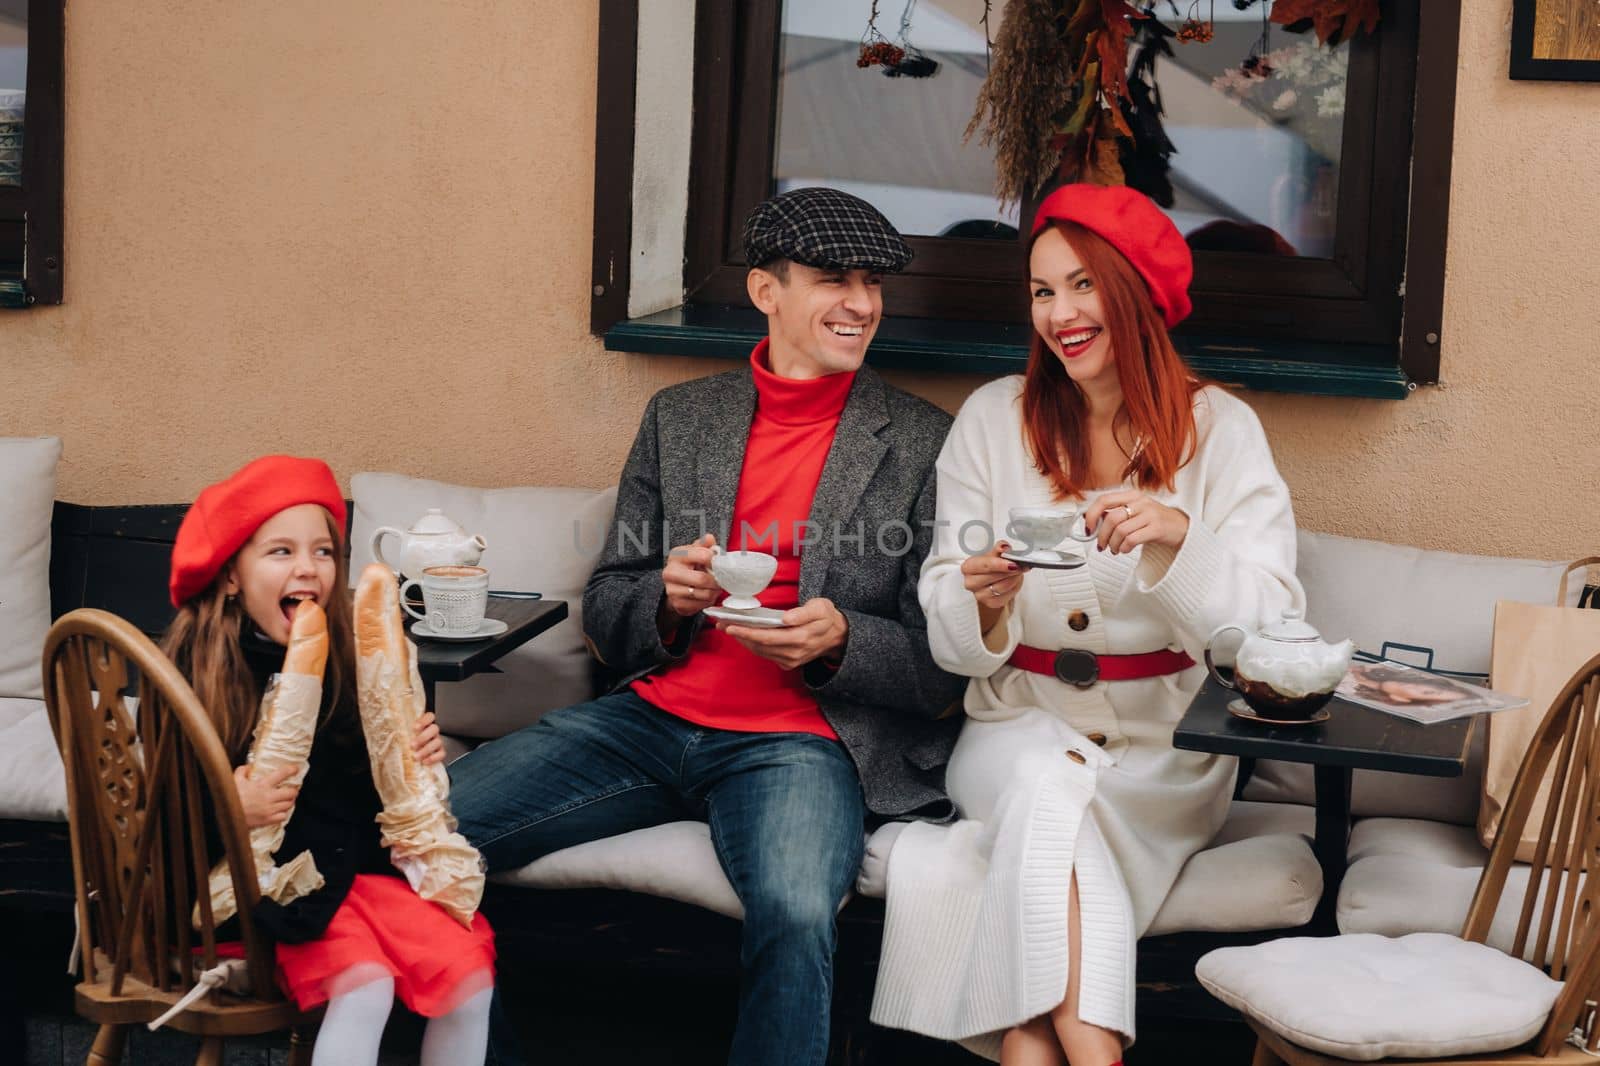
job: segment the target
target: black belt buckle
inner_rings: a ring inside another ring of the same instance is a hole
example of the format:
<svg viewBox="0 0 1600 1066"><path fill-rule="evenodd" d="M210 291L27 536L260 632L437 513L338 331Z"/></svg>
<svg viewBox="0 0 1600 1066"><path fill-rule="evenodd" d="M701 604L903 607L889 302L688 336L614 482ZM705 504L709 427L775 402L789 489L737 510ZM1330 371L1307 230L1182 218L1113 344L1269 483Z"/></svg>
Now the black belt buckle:
<svg viewBox="0 0 1600 1066"><path fill-rule="evenodd" d="M1055 676L1060 680L1079 688L1089 688L1098 681L1100 672L1097 654L1082 649L1070 648L1061 650L1056 654L1053 670Z"/></svg>

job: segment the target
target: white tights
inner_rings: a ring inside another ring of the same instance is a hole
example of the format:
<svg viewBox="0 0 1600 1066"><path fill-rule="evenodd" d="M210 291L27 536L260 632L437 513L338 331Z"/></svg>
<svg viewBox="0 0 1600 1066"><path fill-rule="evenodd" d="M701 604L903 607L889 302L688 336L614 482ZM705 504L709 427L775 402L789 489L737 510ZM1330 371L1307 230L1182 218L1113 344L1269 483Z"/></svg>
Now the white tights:
<svg viewBox="0 0 1600 1066"><path fill-rule="evenodd" d="M371 964L359 964L329 980L330 998L315 1040L311 1066L376 1066L381 1038L394 998L394 980L384 968ZM422 1043L420 1066L469 1066L483 1063L486 1055L492 988L483 988L446 1014L428 1020Z"/></svg>

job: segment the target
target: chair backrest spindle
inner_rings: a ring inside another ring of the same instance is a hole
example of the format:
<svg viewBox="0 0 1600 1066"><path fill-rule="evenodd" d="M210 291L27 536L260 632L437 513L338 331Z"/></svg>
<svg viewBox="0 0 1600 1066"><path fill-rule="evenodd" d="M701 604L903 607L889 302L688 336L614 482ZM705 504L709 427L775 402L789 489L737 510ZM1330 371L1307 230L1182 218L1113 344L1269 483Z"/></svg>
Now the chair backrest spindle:
<svg viewBox="0 0 1600 1066"><path fill-rule="evenodd" d="M217 965L217 932L206 881L212 862L227 857L240 907L238 921L251 982L258 996L276 997L270 947L255 928L250 913L259 898L249 840L227 756L207 714L182 676L149 639L124 620L102 611L80 608L55 622L43 651L46 705L67 772L70 828L85 972L91 982L109 975L112 995L121 995L128 978L162 991L193 984L199 967ZM145 682L146 699L134 716L126 702L134 669ZM222 846L222 855L207 855L207 812ZM197 902L198 930L192 926Z"/></svg>
<svg viewBox="0 0 1600 1066"><path fill-rule="evenodd" d="M1565 982L1549 1018L1533 1045L1536 1054L1548 1056L1572 1029L1589 998L1600 988L1600 923L1595 912L1600 879L1588 876L1600 855L1600 658L1597 654L1572 677L1553 702L1532 739L1515 782L1462 933L1465 939L1487 943L1505 892L1525 830L1533 822L1543 783L1550 784L1537 819L1539 828L1520 905L1512 912L1518 916L1510 953L1545 969L1552 977Z"/></svg>

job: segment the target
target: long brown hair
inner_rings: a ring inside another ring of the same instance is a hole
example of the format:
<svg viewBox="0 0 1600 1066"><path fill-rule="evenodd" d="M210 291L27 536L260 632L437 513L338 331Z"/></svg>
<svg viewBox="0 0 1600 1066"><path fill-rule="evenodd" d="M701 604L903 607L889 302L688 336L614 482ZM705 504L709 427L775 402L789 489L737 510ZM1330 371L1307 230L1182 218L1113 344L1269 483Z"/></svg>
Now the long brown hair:
<svg viewBox="0 0 1600 1066"><path fill-rule="evenodd" d="M236 554L205 589L182 605L163 636L160 647L191 684L234 762L243 761L256 723L262 694L242 649L241 639L245 626L252 624L239 599L224 593L225 578L235 564ZM329 654L324 676L319 730L341 707L347 712L355 707L354 648L352 613L343 532L326 509L322 509L335 549L336 574L330 601L323 604L329 631Z"/></svg>
<svg viewBox="0 0 1600 1066"><path fill-rule="evenodd" d="M1193 457L1198 440L1192 398L1207 383L1196 376L1177 353L1142 278L1119 251L1099 235L1075 222L1054 221L1086 269L1102 301L1104 322L1123 396L1119 419L1125 419L1135 445L1122 474L1143 490L1172 489L1177 471ZM1081 498L1088 485L1090 457L1085 397L1041 336L1034 329L1021 401L1023 430L1038 471L1051 481L1059 498Z"/></svg>

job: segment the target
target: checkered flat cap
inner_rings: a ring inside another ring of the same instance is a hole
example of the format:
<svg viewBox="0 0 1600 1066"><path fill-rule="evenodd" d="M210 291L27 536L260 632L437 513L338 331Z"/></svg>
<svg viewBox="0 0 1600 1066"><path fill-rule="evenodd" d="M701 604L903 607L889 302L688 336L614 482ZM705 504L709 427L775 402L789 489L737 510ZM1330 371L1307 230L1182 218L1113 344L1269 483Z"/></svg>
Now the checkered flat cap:
<svg viewBox="0 0 1600 1066"><path fill-rule="evenodd" d="M812 187L792 190L762 202L749 215L742 234L747 264L754 268L780 258L823 269L863 269L887 273L903 271L914 254L885 216L861 198L830 188Z"/></svg>

